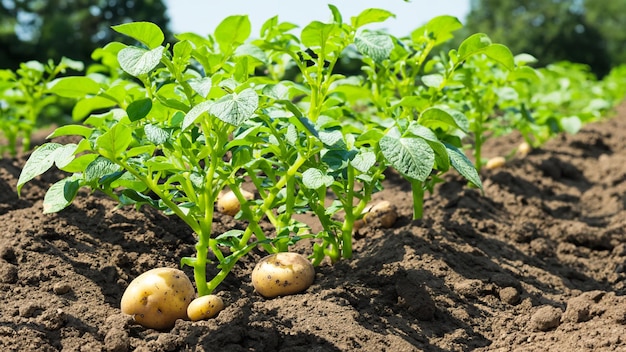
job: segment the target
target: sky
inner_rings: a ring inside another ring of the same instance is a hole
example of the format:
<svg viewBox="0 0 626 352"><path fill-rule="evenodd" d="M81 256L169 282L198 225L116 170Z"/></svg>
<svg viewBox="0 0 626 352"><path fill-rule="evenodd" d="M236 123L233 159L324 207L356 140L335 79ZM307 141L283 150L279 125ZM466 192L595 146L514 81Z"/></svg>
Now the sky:
<svg viewBox="0 0 626 352"><path fill-rule="evenodd" d="M330 2L314 0L304 1L290 0L227 0L215 1L207 0L165 0L170 18L171 29L174 33L193 32L200 35L205 35L212 33L221 20L231 15L248 15L252 24L252 37L257 37L263 22L277 14L280 22L292 22L302 27L315 20L326 22L332 17L327 5ZM336 0L333 4L341 11L344 21L349 21L350 17L357 15L365 9L370 8L379 8L387 10L395 14L396 18L391 18L379 25L369 25L367 29L385 29L391 34L397 36L404 36L410 34L412 30L418 28L432 18L441 15L453 15L463 22L469 10L469 0L412 0L408 2L401 0L378 1L374 0Z"/></svg>

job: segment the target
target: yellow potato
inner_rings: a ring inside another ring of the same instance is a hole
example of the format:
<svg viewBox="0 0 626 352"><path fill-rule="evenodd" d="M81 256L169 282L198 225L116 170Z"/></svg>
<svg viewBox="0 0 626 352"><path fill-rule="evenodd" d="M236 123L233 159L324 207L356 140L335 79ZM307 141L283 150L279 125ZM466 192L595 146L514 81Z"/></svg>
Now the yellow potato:
<svg viewBox="0 0 626 352"><path fill-rule="evenodd" d="M241 210L241 205L239 201L234 192L228 191L219 195L217 201L217 209L220 213L232 216L234 216ZM254 199L254 194L242 189L241 192L246 200L250 200Z"/></svg>
<svg viewBox="0 0 626 352"><path fill-rule="evenodd" d="M205 295L197 298L192 301L187 308L187 314L190 320L195 321L211 318L215 316L224 308L224 304L222 299L218 296L214 295Z"/></svg>
<svg viewBox="0 0 626 352"><path fill-rule="evenodd" d="M294 294L306 290L313 283L315 275L315 271L310 261L305 257L299 254L290 252L281 252L264 257L258 262L253 271L251 276L253 286L258 293L267 298L273 298L279 296Z"/></svg>
<svg viewBox="0 0 626 352"><path fill-rule="evenodd" d="M123 313L132 315L135 321L144 327L162 330L171 328L177 319L186 319L188 306L195 296L195 290L187 275L183 271L173 268L155 268L140 275L131 282L123 294L120 307Z"/></svg>
<svg viewBox="0 0 626 352"><path fill-rule="evenodd" d="M486 169L494 169L499 168L504 166L506 162L505 158L501 156L497 156L490 159L488 161L485 166Z"/></svg>
<svg viewBox="0 0 626 352"><path fill-rule="evenodd" d="M379 225L384 228L389 228L393 226L397 219L397 214L395 206L388 201L381 201L372 207L363 218L364 222L367 224Z"/></svg>
<svg viewBox="0 0 626 352"><path fill-rule="evenodd" d="M528 155L532 149L532 148L529 143L525 142L523 142L518 146L517 151L517 155L522 158Z"/></svg>

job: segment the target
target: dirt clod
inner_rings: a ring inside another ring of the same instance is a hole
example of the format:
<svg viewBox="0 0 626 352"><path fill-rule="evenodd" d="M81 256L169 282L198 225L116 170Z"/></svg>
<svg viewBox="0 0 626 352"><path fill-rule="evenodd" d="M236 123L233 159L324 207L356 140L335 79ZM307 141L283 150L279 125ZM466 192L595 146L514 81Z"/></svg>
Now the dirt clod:
<svg viewBox="0 0 626 352"><path fill-rule="evenodd" d="M530 325L533 330L544 331L550 330L559 326L562 314L561 310L555 307L549 306L543 306L536 311L532 316L530 321Z"/></svg>

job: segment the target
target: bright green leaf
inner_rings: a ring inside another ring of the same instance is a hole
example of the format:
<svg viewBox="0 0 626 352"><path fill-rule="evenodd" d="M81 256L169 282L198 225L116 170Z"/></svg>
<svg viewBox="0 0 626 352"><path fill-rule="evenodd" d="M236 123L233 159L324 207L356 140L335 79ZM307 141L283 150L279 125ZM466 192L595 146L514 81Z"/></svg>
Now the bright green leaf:
<svg viewBox="0 0 626 352"><path fill-rule="evenodd" d="M82 98L88 95L93 95L98 93L100 89L99 84L87 77L73 76L56 79L49 83L48 88L50 92L62 97L71 98Z"/></svg>
<svg viewBox="0 0 626 352"><path fill-rule="evenodd" d="M453 37L452 33L463 26L461 22L455 17L447 15L439 16L432 19L425 25L414 30L411 34L411 38L413 42L418 43L425 39L433 41L435 46L447 41Z"/></svg>
<svg viewBox="0 0 626 352"><path fill-rule="evenodd" d="M190 126L195 123L199 116L208 111L214 103L213 101L203 101L192 108L185 116L182 123L181 128L182 130L186 130Z"/></svg>
<svg viewBox="0 0 626 352"><path fill-rule="evenodd" d="M105 157L111 159L116 159L125 151L132 141L132 132L130 128L121 124L116 124L108 131L96 139L96 146L99 153Z"/></svg>
<svg viewBox="0 0 626 352"><path fill-rule="evenodd" d="M165 143L169 137L169 133L155 125L148 124L144 126L144 131L148 140L155 145L159 145Z"/></svg>
<svg viewBox="0 0 626 352"><path fill-rule="evenodd" d="M135 47L127 47L121 50L118 54L118 60L121 67L124 71L133 76L137 77L141 75L146 74L153 70L159 63L163 55L164 47L160 46L150 51Z"/></svg>
<svg viewBox="0 0 626 352"><path fill-rule="evenodd" d="M258 106L259 99L257 94L253 89L249 88L239 93L228 94L217 101L210 107L210 113L214 115L221 120L235 126L239 126L253 115Z"/></svg>
<svg viewBox="0 0 626 352"><path fill-rule="evenodd" d="M59 127L49 135L45 138L50 139L62 136L67 136L72 135L85 137L89 137L93 131L93 128L88 127L83 125L66 125Z"/></svg>
<svg viewBox="0 0 626 352"><path fill-rule="evenodd" d="M365 31L356 35L354 42L358 50L363 54L372 58L375 62L379 63L388 58L394 47L393 41L389 35L375 32Z"/></svg>
<svg viewBox="0 0 626 352"><path fill-rule="evenodd" d="M482 183L476 169L472 163L462 151L455 147L446 143L445 145L448 150L448 153L450 157L450 161L454 169L465 178L472 183L478 187L482 189Z"/></svg>
<svg viewBox="0 0 626 352"><path fill-rule="evenodd" d="M376 155L374 152L365 150L366 151L361 151L349 162L353 167L362 173L366 173L375 165L376 161Z"/></svg>
<svg viewBox="0 0 626 352"><path fill-rule="evenodd" d="M318 189L322 187L328 187L332 184L334 180L332 176L327 175L322 171L318 169L314 168L310 168L303 172L302 177L302 181L304 186L310 189Z"/></svg>
<svg viewBox="0 0 626 352"><path fill-rule="evenodd" d="M35 149L30 156L21 171L17 184L17 192L20 193L21 189L25 183L40 175L49 169L54 163L56 151L57 149L62 147L62 145L57 143L46 143Z"/></svg>
<svg viewBox="0 0 626 352"><path fill-rule="evenodd" d="M163 43L164 39L164 35L160 28L156 24L149 22L133 22L112 26L112 29L119 33L126 35L144 44L150 49L155 49Z"/></svg>
<svg viewBox="0 0 626 352"><path fill-rule="evenodd" d="M318 21L314 21L304 27L301 33L301 38L302 44L316 52L323 52L332 51L334 48L331 38L339 32L339 27L335 24L326 24Z"/></svg>
<svg viewBox="0 0 626 352"><path fill-rule="evenodd" d="M71 204L77 193L79 188L79 181L77 176L71 176L55 183L49 188L44 197L43 206L43 213L54 213L64 209Z"/></svg>
<svg viewBox="0 0 626 352"><path fill-rule="evenodd" d="M451 128L457 128L467 133L469 128L469 122L464 114L458 111L452 109L441 107L432 107L423 111L418 120L421 125L428 127L432 129L438 128L442 128L446 129Z"/></svg>
<svg viewBox="0 0 626 352"><path fill-rule="evenodd" d="M115 164L106 158L99 156L88 165L85 169L84 175L85 179L89 183L96 183L102 178L106 176L120 171L121 167Z"/></svg>
<svg viewBox="0 0 626 352"><path fill-rule="evenodd" d="M582 123L579 117L577 116L566 116L568 117L564 117L559 120L559 124L562 130L568 133L572 134L576 134L582 127Z"/></svg>
<svg viewBox="0 0 626 352"><path fill-rule="evenodd" d="M425 181L430 174L433 168L435 160L434 152L427 142L420 138L416 138L398 137L391 134L387 134L381 139L379 143L381 151L386 160L400 173L412 179L420 181Z"/></svg>
<svg viewBox="0 0 626 352"><path fill-rule="evenodd" d="M72 116L73 120L77 121L82 119L89 115L93 111L113 107L117 105L117 103L107 98L99 96L92 97L79 100L75 105L72 111Z"/></svg>
<svg viewBox="0 0 626 352"><path fill-rule="evenodd" d="M357 29L367 24L372 23L377 23L386 21L389 17L395 17L394 14L386 10L374 8L368 8L363 11L358 15L351 18L352 26Z"/></svg>
<svg viewBox="0 0 626 352"><path fill-rule="evenodd" d="M230 53L233 46L237 46L243 44L250 35L251 33L251 24L247 15L234 15L225 18L217 27L214 34L221 51L224 53Z"/></svg>

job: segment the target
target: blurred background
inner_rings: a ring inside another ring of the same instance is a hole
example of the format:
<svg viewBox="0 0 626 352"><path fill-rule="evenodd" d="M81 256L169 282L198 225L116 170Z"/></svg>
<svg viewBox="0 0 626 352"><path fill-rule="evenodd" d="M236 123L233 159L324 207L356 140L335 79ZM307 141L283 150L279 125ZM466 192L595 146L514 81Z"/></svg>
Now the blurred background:
<svg viewBox="0 0 626 352"><path fill-rule="evenodd" d="M174 33L191 31L203 35L210 34L222 18L234 14L249 14L253 25L253 33L257 33L263 21L275 15L282 21L294 22L302 27L313 20L327 20L331 15L325 2L267 1L232 0L218 2L199 0L1 0L0 5L0 68L16 69L22 61L35 60L46 62L49 58L57 61L63 56L90 64L92 50L114 40L126 40L108 28L113 25L131 21L151 21L160 26L171 41ZM505 44L516 54L526 52L539 59L538 66L561 60L568 60L589 65L597 76L602 77L613 67L626 62L626 0L448 0L444 1L422 0L385 2L369 1L339 1L336 5L342 12L345 21L368 7L381 7L398 15L376 29L383 29L398 37L405 36L434 16L445 14L456 16L467 26L457 34L455 45L468 35L477 32L487 33L493 41Z"/></svg>

